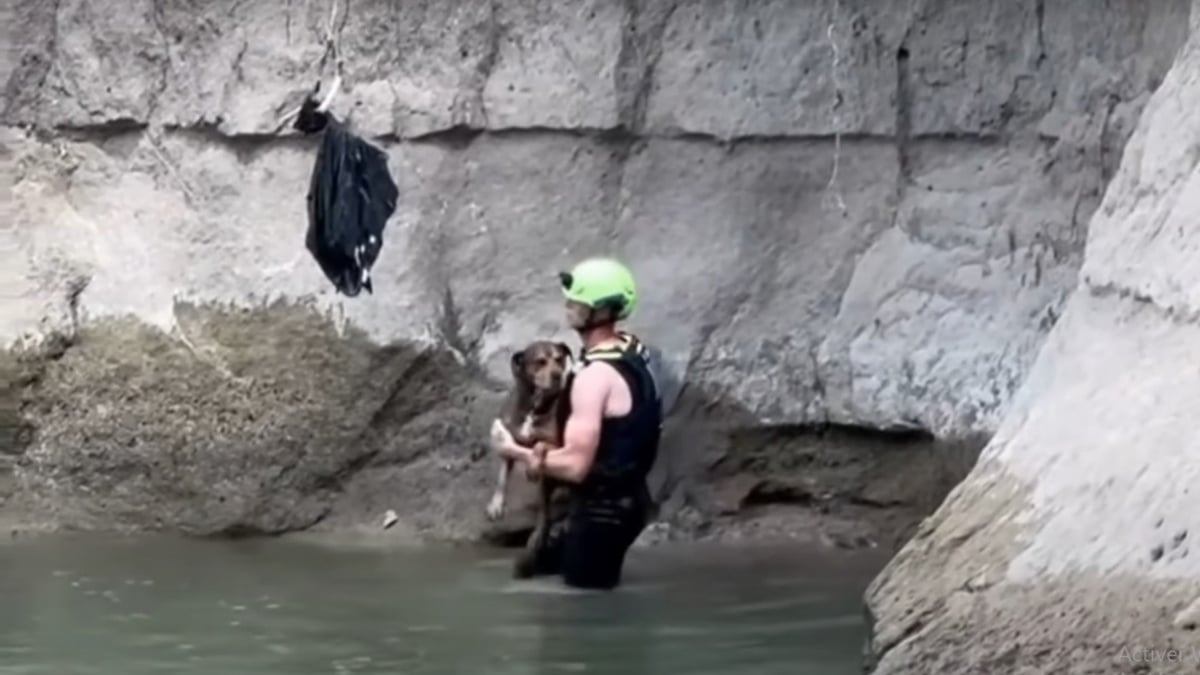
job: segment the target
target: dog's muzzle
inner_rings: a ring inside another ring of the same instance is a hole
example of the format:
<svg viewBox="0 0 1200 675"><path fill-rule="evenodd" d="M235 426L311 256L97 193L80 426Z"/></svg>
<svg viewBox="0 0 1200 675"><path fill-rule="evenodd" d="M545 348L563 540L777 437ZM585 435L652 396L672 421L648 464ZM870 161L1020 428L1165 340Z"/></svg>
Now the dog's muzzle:
<svg viewBox="0 0 1200 675"><path fill-rule="evenodd" d="M547 410L554 399L554 396L550 394L544 389L538 388L534 390L531 401L534 413L543 413Z"/></svg>

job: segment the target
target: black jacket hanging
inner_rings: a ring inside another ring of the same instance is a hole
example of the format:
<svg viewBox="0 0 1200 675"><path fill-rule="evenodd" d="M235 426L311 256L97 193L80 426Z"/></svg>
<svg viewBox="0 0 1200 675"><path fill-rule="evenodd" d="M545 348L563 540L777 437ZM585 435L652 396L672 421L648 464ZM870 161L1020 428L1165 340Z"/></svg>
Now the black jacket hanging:
<svg viewBox="0 0 1200 675"><path fill-rule="evenodd" d="M355 297L364 289L373 294L370 271L382 248L384 230L397 205L398 189L390 173L384 152L349 131L329 114L318 110L318 102L311 97L302 106L292 127L306 134L323 133L307 194L308 216L306 247L336 289L347 296Z"/></svg>

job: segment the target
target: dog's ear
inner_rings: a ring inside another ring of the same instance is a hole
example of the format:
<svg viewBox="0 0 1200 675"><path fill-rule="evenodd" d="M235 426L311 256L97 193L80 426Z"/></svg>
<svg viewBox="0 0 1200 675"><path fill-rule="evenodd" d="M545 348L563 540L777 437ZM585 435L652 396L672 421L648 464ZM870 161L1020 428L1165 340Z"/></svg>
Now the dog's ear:
<svg viewBox="0 0 1200 675"><path fill-rule="evenodd" d="M561 352L565 368L565 373L567 377L574 371L575 365L575 357L569 346L560 342L556 346Z"/></svg>
<svg viewBox="0 0 1200 675"><path fill-rule="evenodd" d="M520 377L523 375L525 359L524 351L516 351L511 356L510 363L512 372L515 376Z"/></svg>

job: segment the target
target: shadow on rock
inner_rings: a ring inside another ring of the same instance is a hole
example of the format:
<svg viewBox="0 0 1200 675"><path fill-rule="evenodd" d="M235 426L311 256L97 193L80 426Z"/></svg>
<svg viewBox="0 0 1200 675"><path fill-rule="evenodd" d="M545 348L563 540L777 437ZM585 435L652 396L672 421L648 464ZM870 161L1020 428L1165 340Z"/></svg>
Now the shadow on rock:
<svg viewBox="0 0 1200 675"><path fill-rule="evenodd" d="M663 505L658 525L643 539L700 539L779 538L808 540L844 548L881 547L894 551L912 536L921 520L933 512L971 469L988 438L937 439L922 431L895 432L830 424L814 425L764 426L745 410L688 387L665 428L660 461L653 476L656 496Z"/></svg>

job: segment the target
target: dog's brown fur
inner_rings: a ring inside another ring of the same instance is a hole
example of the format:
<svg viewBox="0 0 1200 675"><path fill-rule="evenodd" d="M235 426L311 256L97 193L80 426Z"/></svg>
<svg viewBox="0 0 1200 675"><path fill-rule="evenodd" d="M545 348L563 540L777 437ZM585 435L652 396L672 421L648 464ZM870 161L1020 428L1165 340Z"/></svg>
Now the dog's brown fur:
<svg viewBox="0 0 1200 675"><path fill-rule="evenodd" d="M566 420L569 415L570 405L567 389L572 359L570 349L566 344L547 341L534 341L511 357L513 383L499 418L517 443L532 448L539 446L562 447ZM539 504L534 529L514 567L515 577L533 576L539 558L548 542L551 526L564 520L566 484L548 477L530 475L531 479L539 483ZM503 516L507 489L513 462L505 458L501 465L495 490L487 508L489 518L495 519Z"/></svg>

